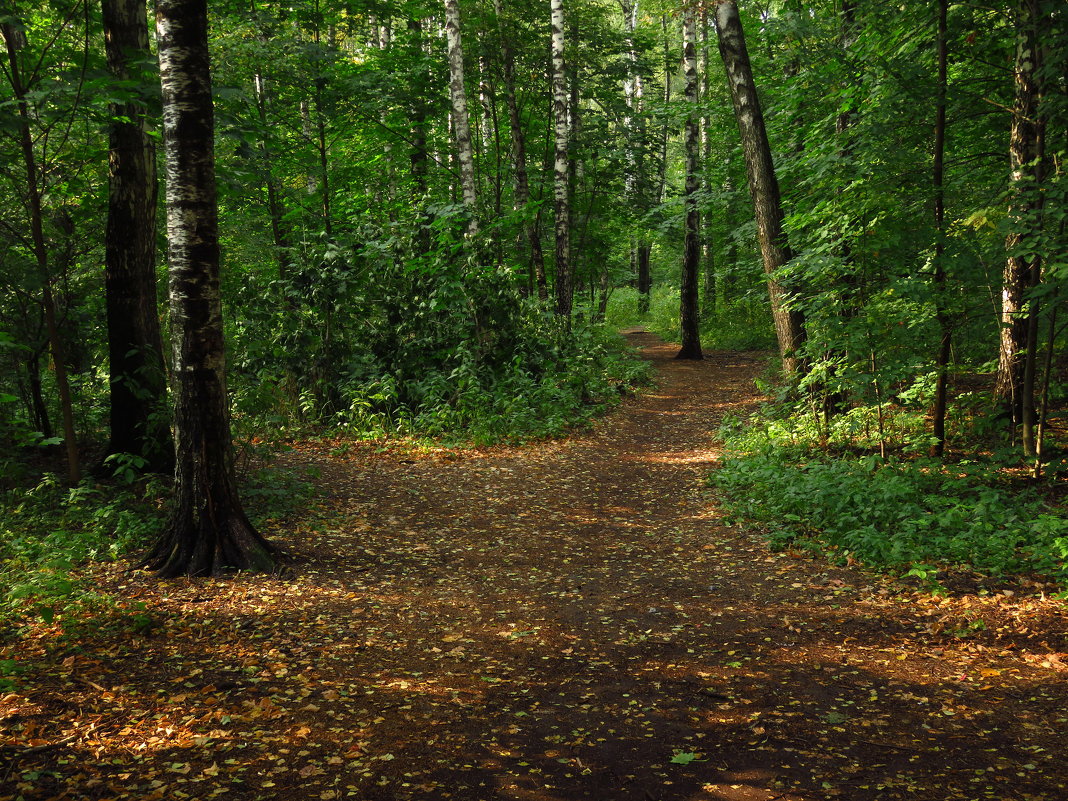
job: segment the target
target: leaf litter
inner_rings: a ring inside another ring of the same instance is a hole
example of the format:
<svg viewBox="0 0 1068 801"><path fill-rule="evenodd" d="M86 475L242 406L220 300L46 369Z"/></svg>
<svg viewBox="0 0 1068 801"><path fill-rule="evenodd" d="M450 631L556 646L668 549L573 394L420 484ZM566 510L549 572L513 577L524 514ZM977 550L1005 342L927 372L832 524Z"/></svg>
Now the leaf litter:
<svg viewBox="0 0 1068 801"><path fill-rule="evenodd" d="M598 422L591 432L525 447L438 451L307 442L290 458L320 471L324 502L296 519L273 521L268 535L298 557L292 576L159 581L110 565L91 566L91 580L123 602L69 633L44 621L0 656L31 667L0 698L0 799L449 799L611 800L1044 799L1068 797L1068 635L1064 606L1033 585L990 595L934 596L853 567L837 567L800 552L770 553L757 533L728 524L702 482L718 456L712 433L725 413L743 413L758 402L752 379L764 366L761 354L715 353L701 363L674 361L674 349L637 330L628 336L658 368L659 385Z"/></svg>

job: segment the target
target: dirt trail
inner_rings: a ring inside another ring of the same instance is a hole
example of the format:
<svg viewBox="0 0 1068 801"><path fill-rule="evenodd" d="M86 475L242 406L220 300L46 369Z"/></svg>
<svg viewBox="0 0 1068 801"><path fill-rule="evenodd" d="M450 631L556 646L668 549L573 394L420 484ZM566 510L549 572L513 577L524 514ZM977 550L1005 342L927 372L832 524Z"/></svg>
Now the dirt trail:
<svg viewBox="0 0 1068 801"><path fill-rule="evenodd" d="M756 402L752 379L764 364L757 355L715 354L701 363L674 361L674 349L639 331L630 334L659 372L659 388L627 401L586 435L522 448L403 457L358 448L345 455L302 451L320 469L329 497L316 520L289 521L289 534L273 534L299 556L295 577L166 583L112 572L98 581L167 613L166 623L149 637L104 638L92 648L40 657L53 671L38 687L19 690L23 744L28 720L46 749L30 753L8 748L19 759L0 795L13 795L31 768L56 771L20 788L26 798L404 799L661 801L864 799L1068 799L1065 771L1066 685L1059 654L1067 649L1063 608L1043 599L997 596L938 600L794 553L770 554L757 536L724 522L703 481L717 456L711 433L725 414L743 413Z"/></svg>

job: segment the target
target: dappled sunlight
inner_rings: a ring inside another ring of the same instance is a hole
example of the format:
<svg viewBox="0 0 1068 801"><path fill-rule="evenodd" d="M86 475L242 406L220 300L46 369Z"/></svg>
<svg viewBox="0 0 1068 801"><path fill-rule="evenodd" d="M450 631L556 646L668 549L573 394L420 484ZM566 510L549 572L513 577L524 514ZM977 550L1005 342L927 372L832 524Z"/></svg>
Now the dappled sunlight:
<svg viewBox="0 0 1068 801"><path fill-rule="evenodd" d="M717 461L721 455L720 450L689 450L678 452L652 452L636 457L632 457L628 460L658 464L673 464L707 466Z"/></svg>

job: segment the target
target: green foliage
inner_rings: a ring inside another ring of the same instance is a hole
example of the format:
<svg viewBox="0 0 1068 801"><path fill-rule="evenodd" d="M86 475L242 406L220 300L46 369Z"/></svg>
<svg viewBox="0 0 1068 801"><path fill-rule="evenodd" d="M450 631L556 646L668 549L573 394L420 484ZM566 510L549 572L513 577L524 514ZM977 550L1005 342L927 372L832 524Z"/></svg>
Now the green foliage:
<svg viewBox="0 0 1068 801"><path fill-rule="evenodd" d="M776 343L766 300L754 293L723 304L722 308L701 315L701 339L703 347L710 349L737 350L763 350L776 348ZM669 285L658 284L653 286L650 296L650 307L647 315L640 315L637 310L638 294L634 289L617 290L608 304L607 321L617 326L644 324L650 331L668 341L678 342L680 327L679 289Z"/></svg>
<svg viewBox="0 0 1068 801"><path fill-rule="evenodd" d="M54 475L47 474L29 491L10 490L0 497L0 561L0 619L32 611L48 622L87 591L71 575L75 566L87 560L111 560L135 546L142 545L159 532L163 522L159 499L162 488L153 481L139 488L129 485L120 489L99 486L86 481L69 490L62 487Z"/></svg>
<svg viewBox="0 0 1068 801"><path fill-rule="evenodd" d="M1068 583L1068 519L1046 504L1037 492L1011 488L992 465L968 462L952 465L920 457L888 462L872 454L843 452L834 457L816 449L789 420L753 419L747 422L731 421L722 430L731 454L710 479L723 492L732 513L765 526L771 545L782 548L789 543L829 550L838 559L851 557L868 564L924 577L936 570L932 565L965 566L991 574L1038 572Z"/></svg>

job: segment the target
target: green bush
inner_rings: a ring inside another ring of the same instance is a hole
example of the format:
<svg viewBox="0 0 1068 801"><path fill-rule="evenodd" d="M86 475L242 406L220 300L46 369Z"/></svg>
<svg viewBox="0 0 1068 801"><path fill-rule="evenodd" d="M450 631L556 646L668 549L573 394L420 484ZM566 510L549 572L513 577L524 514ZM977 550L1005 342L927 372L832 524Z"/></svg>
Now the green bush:
<svg viewBox="0 0 1068 801"><path fill-rule="evenodd" d="M118 488L95 485L88 480L69 490L63 487L54 475L46 474L32 489L7 491L0 499L0 620L31 611L49 620L85 592L70 575L75 566L88 560L111 560L158 534L164 523L158 500L163 489L157 484L151 483L138 490L130 486Z"/></svg>
<svg viewBox="0 0 1068 801"><path fill-rule="evenodd" d="M922 574L929 565L964 566L989 574L1036 572L1068 583L1068 519L1047 505L1035 491L1013 489L1001 481L995 466L975 463L950 464L917 456L890 462L870 454L844 452L833 457L812 447L784 420L752 419L746 426L732 420L723 430L730 454L709 480L723 492L730 513L763 526L773 547L794 543L827 550L842 559L852 557L871 566Z"/></svg>

